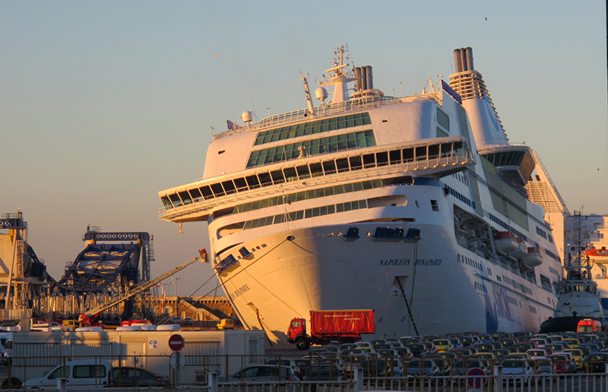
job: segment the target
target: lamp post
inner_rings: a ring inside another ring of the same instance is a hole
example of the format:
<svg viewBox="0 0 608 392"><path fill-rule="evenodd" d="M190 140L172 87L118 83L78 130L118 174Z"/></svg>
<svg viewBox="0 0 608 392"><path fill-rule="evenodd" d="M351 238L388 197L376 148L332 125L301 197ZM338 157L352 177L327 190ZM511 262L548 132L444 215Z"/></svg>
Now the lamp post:
<svg viewBox="0 0 608 392"><path fill-rule="evenodd" d="M172 277L171 280L175 282L171 283L175 285L176 301L176 317L179 317L179 301L178 290L177 281L181 279L182 278L176 277Z"/></svg>
<svg viewBox="0 0 608 392"><path fill-rule="evenodd" d="M158 285L155 287L159 287L162 290L161 303L162 314L164 315L165 313L164 304L165 306L165 290L163 286L162 285Z"/></svg>

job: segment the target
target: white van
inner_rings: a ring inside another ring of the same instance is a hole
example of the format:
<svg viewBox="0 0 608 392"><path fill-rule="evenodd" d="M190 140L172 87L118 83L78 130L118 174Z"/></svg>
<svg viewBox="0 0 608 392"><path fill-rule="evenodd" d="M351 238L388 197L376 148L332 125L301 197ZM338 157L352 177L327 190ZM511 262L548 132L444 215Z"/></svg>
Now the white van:
<svg viewBox="0 0 608 392"><path fill-rule="evenodd" d="M73 361L66 361L65 364L60 364L43 377L30 379L22 385L27 388L42 388L46 387L57 388L58 379L62 378L66 379L68 389L81 388L96 388L107 387L111 385L111 366L109 361L105 360L77 360Z"/></svg>

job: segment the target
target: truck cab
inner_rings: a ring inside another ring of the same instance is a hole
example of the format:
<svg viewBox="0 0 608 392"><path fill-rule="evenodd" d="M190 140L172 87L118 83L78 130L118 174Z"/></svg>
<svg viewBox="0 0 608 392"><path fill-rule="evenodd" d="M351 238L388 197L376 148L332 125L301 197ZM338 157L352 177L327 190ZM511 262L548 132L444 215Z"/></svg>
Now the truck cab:
<svg viewBox="0 0 608 392"><path fill-rule="evenodd" d="M306 320L302 318L293 318L288 329L288 337L287 342L294 344L294 342L299 350L307 350L310 346L310 340L307 335L306 328Z"/></svg>

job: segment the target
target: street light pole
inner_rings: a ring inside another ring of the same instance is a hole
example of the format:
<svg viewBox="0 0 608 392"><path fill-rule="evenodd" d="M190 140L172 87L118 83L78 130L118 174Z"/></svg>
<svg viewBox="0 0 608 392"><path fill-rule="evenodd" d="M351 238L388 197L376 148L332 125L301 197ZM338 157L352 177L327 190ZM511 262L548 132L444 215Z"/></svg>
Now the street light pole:
<svg viewBox="0 0 608 392"><path fill-rule="evenodd" d="M164 316L165 312L165 294L165 290L163 286L161 285L159 285L155 286L161 288L162 291L161 304L162 313Z"/></svg>
<svg viewBox="0 0 608 392"><path fill-rule="evenodd" d="M177 281L181 279L182 278L176 277L174 277L170 279L174 281L173 284L175 285L176 299L176 317L179 317L179 303L178 288Z"/></svg>

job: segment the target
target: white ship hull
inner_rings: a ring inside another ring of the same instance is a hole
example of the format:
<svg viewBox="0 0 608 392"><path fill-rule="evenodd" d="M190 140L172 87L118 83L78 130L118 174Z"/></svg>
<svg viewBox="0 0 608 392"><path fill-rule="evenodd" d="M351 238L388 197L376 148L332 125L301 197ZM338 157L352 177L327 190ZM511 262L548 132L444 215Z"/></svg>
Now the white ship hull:
<svg viewBox="0 0 608 392"><path fill-rule="evenodd" d="M251 329L264 329L274 342L285 342L287 327L294 316L308 318L309 310L370 308L376 310L377 324L377 337L476 331L484 332L538 330L540 323L553 314L553 308L531 300L488 277L486 268L481 272L473 266L459 261L463 255L485 266L489 263L478 256L463 249L454 242L453 235L445 226L417 225L429 237L419 240L417 252L417 264L414 272L415 245L401 240L378 240L364 234L375 230L378 224L355 224L351 225L322 226L308 229L292 230L263 237L245 244L248 249L257 249L249 259L241 259L237 265L219 277L245 325ZM343 236L350 226L357 226L363 235L357 239L347 239ZM418 333L416 333L397 279L401 282L406 297L409 302ZM537 304L538 314L531 314L528 307L519 306L521 302ZM518 299L518 305L509 302L507 296Z"/></svg>

